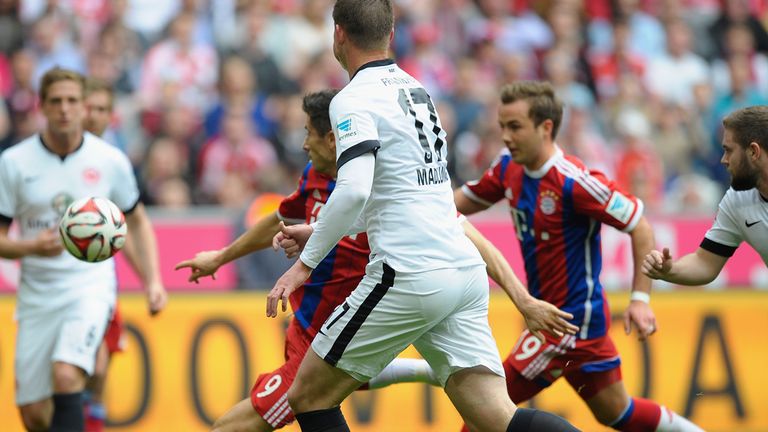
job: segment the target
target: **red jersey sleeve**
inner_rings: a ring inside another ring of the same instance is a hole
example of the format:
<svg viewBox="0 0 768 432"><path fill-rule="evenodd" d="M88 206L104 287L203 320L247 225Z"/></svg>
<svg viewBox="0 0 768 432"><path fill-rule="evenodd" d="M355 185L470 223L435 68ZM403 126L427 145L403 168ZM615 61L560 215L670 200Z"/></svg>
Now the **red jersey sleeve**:
<svg viewBox="0 0 768 432"><path fill-rule="evenodd" d="M462 190L467 197L476 202L490 207L496 202L505 197L505 192L504 179L511 160L510 154L504 153L490 166L479 180L469 181L462 186Z"/></svg>
<svg viewBox="0 0 768 432"><path fill-rule="evenodd" d="M297 189L290 195L281 201L278 210L278 217L283 221L287 223L294 224L306 223L306 199L307 197L305 188L308 180L308 175L312 165L308 165L299 180Z"/></svg>
<svg viewBox="0 0 768 432"><path fill-rule="evenodd" d="M607 178L602 172L594 170L590 171L582 170L573 175L572 203L577 213L584 214L603 223L610 225L624 232L632 231L642 216L643 212L643 202L636 197L621 190L615 182Z"/></svg>

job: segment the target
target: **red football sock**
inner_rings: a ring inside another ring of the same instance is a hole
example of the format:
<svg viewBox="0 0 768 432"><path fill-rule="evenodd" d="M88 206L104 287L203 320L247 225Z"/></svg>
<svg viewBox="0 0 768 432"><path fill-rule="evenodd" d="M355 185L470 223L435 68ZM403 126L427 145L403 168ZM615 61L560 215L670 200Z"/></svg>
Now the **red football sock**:
<svg viewBox="0 0 768 432"><path fill-rule="evenodd" d="M625 432L641 432L654 431L657 429L661 416L661 407L653 401L640 398L632 398L631 405L625 414L617 423L612 426L615 429Z"/></svg>

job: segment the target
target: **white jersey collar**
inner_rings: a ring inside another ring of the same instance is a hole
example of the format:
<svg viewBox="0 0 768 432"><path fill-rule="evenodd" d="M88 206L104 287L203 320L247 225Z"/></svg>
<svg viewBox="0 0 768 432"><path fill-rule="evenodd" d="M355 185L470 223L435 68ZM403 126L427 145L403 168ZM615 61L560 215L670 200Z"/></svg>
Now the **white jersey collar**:
<svg viewBox="0 0 768 432"><path fill-rule="evenodd" d="M523 167L526 174L529 177L538 179L544 177L546 174L554 165L558 160L564 157L564 153L555 142L555 152L545 163L542 167L536 170L530 170L526 167Z"/></svg>

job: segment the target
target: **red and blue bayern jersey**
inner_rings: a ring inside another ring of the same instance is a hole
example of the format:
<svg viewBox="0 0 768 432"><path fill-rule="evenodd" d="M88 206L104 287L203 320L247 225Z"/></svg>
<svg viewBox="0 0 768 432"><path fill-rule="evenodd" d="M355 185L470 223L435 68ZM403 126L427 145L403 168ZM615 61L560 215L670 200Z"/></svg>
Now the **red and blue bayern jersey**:
<svg viewBox="0 0 768 432"><path fill-rule="evenodd" d="M643 205L640 200L620 190L616 184L597 171L588 171L579 159L564 155L558 147L556 154L534 173L513 162L509 153L506 149L479 180L466 183L462 188L465 195L474 201L489 206L505 197L508 201L524 261L529 292L535 297L549 302L574 315L573 323L580 326L580 339L589 339L605 335L611 322L607 301L599 279L602 263L600 239L601 222L627 232L631 231L642 217Z"/></svg>
<svg viewBox="0 0 768 432"><path fill-rule="evenodd" d="M313 337L337 305L341 304L356 287L364 275L370 251L366 234L361 233L354 236L344 237L328 254L313 271L310 277L301 288L292 293L289 299L297 320L303 328ZM310 162L302 173L297 190L281 202L278 211L279 218L288 223L313 223L333 191L336 183L334 178L316 171Z"/></svg>

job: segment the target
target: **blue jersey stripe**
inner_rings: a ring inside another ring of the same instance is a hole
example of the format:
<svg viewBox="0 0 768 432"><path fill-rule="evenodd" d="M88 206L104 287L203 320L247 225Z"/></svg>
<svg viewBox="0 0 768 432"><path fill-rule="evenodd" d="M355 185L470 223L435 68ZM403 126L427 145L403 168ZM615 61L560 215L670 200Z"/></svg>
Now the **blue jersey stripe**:
<svg viewBox="0 0 768 432"><path fill-rule="evenodd" d="M500 164L499 181L504 185L505 175L508 167L511 160L511 156L509 155L503 155L500 160Z"/></svg>
<svg viewBox="0 0 768 432"><path fill-rule="evenodd" d="M586 337L592 338L604 335L606 331L606 318L603 312L603 305L602 287L599 280L602 264L600 248L600 224L588 217L576 213L573 201L573 188L575 183L573 179L566 177L563 186L563 228L566 256L567 286L568 292L562 309L574 315L573 323L579 326L583 326L586 316L586 309L585 305L589 291L587 268L587 241L589 245L589 259L591 275L592 291L590 299L590 315ZM590 236L590 229L592 223L597 224Z"/></svg>
<svg viewBox="0 0 768 432"><path fill-rule="evenodd" d="M332 277L338 246L337 244L312 272L310 279L304 285L304 292L299 309L295 312L295 316L302 326L305 329L311 325L315 313L322 297L322 291L327 283Z"/></svg>
<svg viewBox="0 0 768 432"><path fill-rule="evenodd" d="M590 240L591 248L592 277L594 286L593 292L591 300L592 306L591 317L588 334L589 339L601 336L605 334L607 330L607 318L604 312L604 306L603 289L599 279L602 267L601 244L601 240L600 225L598 225L595 232Z"/></svg>
<svg viewBox="0 0 768 432"><path fill-rule="evenodd" d="M302 178L300 186L300 192L303 196L306 192L306 187L308 180L308 174L312 166L311 162L309 162L304 169L302 174Z"/></svg>
<svg viewBox="0 0 768 432"><path fill-rule="evenodd" d="M519 239L521 239L522 252L528 281L528 289L532 296L540 299L541 293L541 286L537 264L535 235L533 226L540 183L540 179L535 179L527 176L523 176L523 185L521 197L519 198L514 215L515 219L515 225Z"/></svg>
<svg viewBox="0 0 768 432"><path fill-rule="evenodd" d="M583 218L575 212L573 200L573 190L574 182L572 178L566 177L563 186L562 194L563 198L563 228L566 269L567 293L563 309L573 314L574 318L573 322L580 326L584 318L583 304L585 299L582 294L586 292L586 285L583 279L584 260L578 252L583 252L583 244L586 233L584 225L576 220Z"/></svg>

